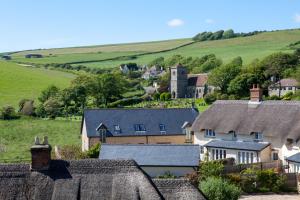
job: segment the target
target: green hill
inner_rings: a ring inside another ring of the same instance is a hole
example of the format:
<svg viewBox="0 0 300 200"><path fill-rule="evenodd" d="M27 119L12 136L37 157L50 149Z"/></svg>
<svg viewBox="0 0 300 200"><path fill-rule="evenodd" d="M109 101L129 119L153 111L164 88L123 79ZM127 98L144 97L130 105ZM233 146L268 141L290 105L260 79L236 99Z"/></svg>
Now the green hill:
<svg viewBox="0 0 300 200"><path fill-rule="evenodd" d="M290 52L293 50L288 46L292 43L300 41L300 30L281 30L283 31L266 32L247 37L241 37L223 40L208 41L200 42L194 42L190 39L185 39L150 42L112 45L92 46L67 48L25 51L12 54L14 61L32 63L70 63L74 65L83 65L94 68L109 68L116 67L122 63L127 62L135 62L139 64L146 64L155 58L160 56L169 57L175 54L180 54L184 56L200 56L213 53L218 57L222 59L226 62L237 56L241 56L246 64L255 59L264 57L272 53L281 51L284 52ZM39 53L44 55L44 58L34 59L25 59L24 55L28 53Z"/></svg>
<svg viewBox="0 0 300 200"><path fill-rule="evenodd" d="M17 106L19 101L23 98L35 99L36 100L41 91L51 84L53 84L59 87L67 87L70 81L74 78L73 74L57 71L49 70L38 68L26 67L15 64L15 63L0 61L0 107L7 104Z"/></svg>

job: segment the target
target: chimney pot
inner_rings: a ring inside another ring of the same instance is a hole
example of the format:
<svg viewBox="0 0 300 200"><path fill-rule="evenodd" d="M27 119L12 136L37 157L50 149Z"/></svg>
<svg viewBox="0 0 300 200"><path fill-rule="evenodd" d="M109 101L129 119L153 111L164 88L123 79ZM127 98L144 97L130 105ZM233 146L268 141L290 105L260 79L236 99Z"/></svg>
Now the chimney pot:
<svg viewBox="0 0 300 200"><path fill-rule="evenodd" d="M44 138L43 144L40 144L39 138L37 137L35 137L35 143L31 148L31 170L35 171L39 171L48 170L49 168L50 163L51 159L51 147L48 143L48 138L46 135Z"/></svg>

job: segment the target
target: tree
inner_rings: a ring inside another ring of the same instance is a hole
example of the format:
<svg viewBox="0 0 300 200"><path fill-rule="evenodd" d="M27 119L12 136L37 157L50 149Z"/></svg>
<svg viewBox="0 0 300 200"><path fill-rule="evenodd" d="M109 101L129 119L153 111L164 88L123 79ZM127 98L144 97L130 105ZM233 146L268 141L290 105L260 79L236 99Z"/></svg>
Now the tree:
<svg viewBox="0 0 300 200"><path fill-rule="evenodd" d="M224 31L225 30L221 30L214 32L209 39L210 40L218 40L222 38Z"/></svg>
<svg viewBox="0 0 300 200"><path fill-rule="evenodd" d="M236 64L236 62L234 62L224 65L223 65L214 69L209 75L208 81L210 84L220 88L220 89L222 93L226 93L227 92L227 88L231 80L232 80L239 74L241 70L241 66ZM234 59L233 61L235 61Z"/></svg>
<svg viewBox="0 0 300 200"><path fill-rule="evenodd" d="M50 86L41 92L41 94L38 98L38 100L42 103L46 102L48 99L53 98L57 98L59 94L59 88L53 85Z"/></svg>
<svg viewBox="0 0 300 200"><path fill-rule="evenodd" d="M45 113L49 118L54 119L61 114L61 106L60 102L57 99L51 98L46 101L45 101L43 105Z"/></svg>
<svg viewBox="0 0 300 200"><path fill-rule="evenodd" d="M241 74L235 77L230 83L228 87L228 93L230 93L236 95L240 97L245 97L249 96L249 89L253 84L257 84L259 83L255 75L254 74L246 73L245 74Z"/></svg>
<svg viewBox="0 0 300 200"><path fill-rule="evenodd" d="M112 74L101 74L103 75L96 76L93 81L93 83L91 86L91 95L94 99L94 102L97 107L101 107L102 103L103 104L107 107L108 103L112 102L121 98L121 94L125 91L126 82L120 75Z"/></svg>
<svg viewBox="0 0 300 200"><path fill-rule="evenodd" d="M14 107L13 107L9 105L8 106L4 106L0 111L1 111L0 114L0 118L4 120L8 120L15 119L19 118L16 113Z"/></svg>
<svg viewBox="0 0 300 200"><path fill-rule="evenodd" d="M235 37L234 31L231 29L227 30L223 33L223 38L226 39L232 38Z"/></svg>
<svg viewBox="0 0 300 200"><path fill-rule="evenodd" d="M165 66L173 66L181 62L182 58L183 59L185 58L181 55L174 55L172 56L165 61Z"/></svg>
<svg viewBox="0 0 300 200"><path fill-rule="evenodd" d="M19 112L24 115L29 116L35 115L34 114L34 109L35 111L34 104L34 100L24 99L22 99L19 103Z"/></svg>

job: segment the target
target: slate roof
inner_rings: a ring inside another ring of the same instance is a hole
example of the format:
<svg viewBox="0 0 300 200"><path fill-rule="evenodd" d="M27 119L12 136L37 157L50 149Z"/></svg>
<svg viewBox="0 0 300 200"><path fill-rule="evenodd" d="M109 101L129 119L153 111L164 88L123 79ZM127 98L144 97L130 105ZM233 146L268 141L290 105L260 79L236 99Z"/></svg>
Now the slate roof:
<svg viewBox="0 0 300 200"><path fill-rule="evenodd" d="M276 137L282 139L290 138L296 141L300 139L300 101L263 101L258 104L256 103L249 103L249 101L243 100L218 100L195 120L192 126L192 131L198 132L205 129L211 129L218 133L227 133L234 130L238 134L250 135L254 132L262 132L264 136Z"/></svg>
<svg viewBox="0 0 300 200"><path fill-rule="evenodd" d="M98 199L122 199L129 200L140 199L155 200L164 198L148 176L139 168L133 160L114 161L110 160L101 160L95 159L93 160L80 160L74 161L52 160L49 170L44 172L30 171L30 164L0 164L0 199L22 199L48 200L53 199L57 200L78 199L87 199L91 200Z"/></svg>
<svg viewBox="0 0 300 200"><path fill-rule="evenodd" d="M287 161L295 162L300 163L300 153L297 153L291 156L286 158Z"/></svg>
<svg viewBox="0 0 300 200"><path fill-rule="evenodd" d="M206 147L222 148L229 149L238 149L243 150L260 151L262 150L271 144L269 143L249 142L247 142L233 141L217 140L213 140L204 145Z"/></svg>
<svg viewBox="0 0 300 200"><path fill-rule="evenodd" d="M99 158L102 159L113 159L117 160L128 159L133 159L137 162L139 166L193 166L191 167L199 166L200 154L199 149L199 145L179 145L157 144L138 144L134 145L130 144L119 145L109 144L102 144L100 153Z"/></svg>
<svg viewBox="0 0 300 200"><path fill-rule="evenodd" d="M165 198L165 199L174 200L205 200L207 199L201 191L190 183L187 179L153 179L154 183Z"/></svg>
<svg viewBox="0 0 300 200"><path fill-rule="evenodd" d="M206 84L208 79L208 75L206 74L191 74L190 76L189 74L188 81L188 86L191 86L202 87Z"/></svg>
<svg viewBox="0 0 300 200"><path fill-rule="evenodd" d="M87 131L87 137L94 137L98 135L96 129L100 123L104 124L108 129L107 133L107 137L118 136L126 136L149 135L162 135L160 131L160 124L164 124L166 129L163 135L179 135L183 135L182 126L186 121L192 123L198 115L198 113L195 109L189 108L172 108L168 109L90 109L84 111L84 115L83 120L85 120ZM135 132L134 125L136 124L144 124L146 128L146 132ZM120 132L114 132L114 125L119 125L121 130Z"/></svg>

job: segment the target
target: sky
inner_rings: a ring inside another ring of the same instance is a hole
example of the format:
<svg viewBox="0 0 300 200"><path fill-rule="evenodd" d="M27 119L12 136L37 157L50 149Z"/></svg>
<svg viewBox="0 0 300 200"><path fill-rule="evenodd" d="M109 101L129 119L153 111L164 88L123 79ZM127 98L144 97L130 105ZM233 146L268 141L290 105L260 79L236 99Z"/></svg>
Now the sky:
<svg viewBox="0 0 300 200"><path fill-rule="evenodd" d="M216 31L222 29L232 29L236 32L247 32L257 30L272 30L298 28L300 27L300 0L253 0L249 1L227 0L117 0L39 0L1 0L0 9L0 52L45 48L121 43L162 40L191 37L200 32L207 31Z"/></svg>

